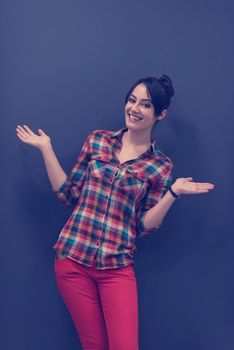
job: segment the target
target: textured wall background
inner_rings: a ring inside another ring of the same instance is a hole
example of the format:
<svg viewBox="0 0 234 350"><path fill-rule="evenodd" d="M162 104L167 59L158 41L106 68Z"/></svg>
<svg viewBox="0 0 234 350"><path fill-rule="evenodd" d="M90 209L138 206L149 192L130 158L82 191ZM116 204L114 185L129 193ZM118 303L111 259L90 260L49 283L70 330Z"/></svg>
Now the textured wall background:
<svg viewBox="0 0 234 350"><path fill-rule="evenodd" d="M50 135L56 153L65 171L69 172L89 132L100 128L113 130L124 126L124 97L130 85L141 77L166 73L172 78L176 92L167 118L156 126L153 134L161 148L172 159L175 166L174 178L193 176L195 181L210 181L216 186L212 193L195 196L183 196L173 205L162 226L154 235L140 239L136 256L136 268L139 290L140 350L232 350L234 346L234 283L233 279L234 245L232 224L233 214L233 88L233 2L227 0L187 1L183 0L107 1L2 0L0 5L1 35L1 61L0 103L2 127L0 140L2 169L1 174L2 221L0 265L1 269L1 349L8 350L71 350L81 348L70 317L57 291L53 272L54 244L72 209L63 207L53 196L40 152L18 141L15 130L17 124L27 124L36 132L39 127Z"/></svg>

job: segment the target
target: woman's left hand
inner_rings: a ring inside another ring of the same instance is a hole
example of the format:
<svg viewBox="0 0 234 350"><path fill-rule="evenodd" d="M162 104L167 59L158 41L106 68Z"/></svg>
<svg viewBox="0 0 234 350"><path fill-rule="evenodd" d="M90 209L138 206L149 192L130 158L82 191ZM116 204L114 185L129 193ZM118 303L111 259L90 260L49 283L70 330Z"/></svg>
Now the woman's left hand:
<svg viewBox="0 0 234 350"><path fill-rule="evenodd" d="M206 182L195 182L191 181L194 179L191 177L187 177L189 178L179 178L175 181L171 187L174 192L179 195L184 194L199 194L209 192L209 191L214 189L214 184Z"/></svg>

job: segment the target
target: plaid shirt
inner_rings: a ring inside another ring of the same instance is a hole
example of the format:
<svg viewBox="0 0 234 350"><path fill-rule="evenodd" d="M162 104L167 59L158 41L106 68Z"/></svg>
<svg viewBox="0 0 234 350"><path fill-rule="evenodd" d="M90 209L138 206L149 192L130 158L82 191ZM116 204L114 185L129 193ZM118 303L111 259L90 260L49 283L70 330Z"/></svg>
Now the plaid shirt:
<svg viewBox="0 0 234 350"><path fill-rule="evenodd" d="M151 146L137 158L120 163L116 155L120 152L122 145L122 135L128 128L123 128L116 131L96 130L89 134L73 167L71 173L57 191L52 188L59 200L67 206L75 205L74 210L61 231L57 242L53 248L61 253L77 262L91 267L95 257L97 269L119 268L134 263L134 253L136 249L135 241L136 236L141 237L154 232L159 226L146 230L143 223L144 214L162 198L171 183L173 163L165 154L160 151L155 140L151 140Z"/></svg>

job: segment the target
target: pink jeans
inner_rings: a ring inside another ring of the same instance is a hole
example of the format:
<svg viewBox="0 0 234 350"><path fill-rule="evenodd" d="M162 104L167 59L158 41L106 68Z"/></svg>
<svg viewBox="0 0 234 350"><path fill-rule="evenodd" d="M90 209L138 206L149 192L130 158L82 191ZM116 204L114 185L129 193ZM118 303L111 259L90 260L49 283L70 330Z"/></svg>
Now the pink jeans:
<svg viewBox="0 0 234 350"><path fill-rule="evenodd" d="M82 345L83 350L138 350L138 304L137 287L134 268L132 265L115 269L98 270L95 266L89 267L76 262L68 258L62 258L55 257L54 265L56 282L60 293L70 313Z"/></svg>

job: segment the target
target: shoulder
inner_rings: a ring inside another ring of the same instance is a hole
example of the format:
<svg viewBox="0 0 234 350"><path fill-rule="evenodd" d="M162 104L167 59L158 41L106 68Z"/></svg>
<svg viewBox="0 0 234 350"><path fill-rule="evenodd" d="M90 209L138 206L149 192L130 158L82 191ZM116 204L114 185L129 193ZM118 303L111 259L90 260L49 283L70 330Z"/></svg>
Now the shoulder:
<svg viewBox="0 0 234 350"><path fill-rule="evenodd" d="M152 141L152 159L158 166L159 164L164 165L165 163L165 166L169 167L173 167L173 163L171 158L166 154L162 151L157 142L154 138Z"/></svg>
<svg viewBox="0 0 234 350"><path fill-rule="evenodd" d="M162 164L163 164L167 167L172 167L174 166L171 158L167 155L160 149L157 147L155 151L156 159L156 161Z"/></svg>
<svg viewBox="0 0 234 350"><path fill-rule="evenodd" d="M160 149L157 144L155 140L154 139L153 145L153 149L151 155L150 160L148 163L149 170L148 179L151 184L154 184L158 182L168 178L172 176L173 172L174 165L171 158Z"/></svg>
<svg viewBox="0 0 234 350"><path fill-rule="evenodd" d="M91 150L91 152L104 150L105 148L105 151L110 148L112 147L112 141L111 136L113 133L113 131L101 129L96 129L92 131L91 131L89 135L88 136L87 141Z"/></svg>
<svg viewBox="0 0 234 350"><path fill-rule="evenodd" d="M105 144L106 140L108 143L111 143L112 137L115 133L115 131L100 129L95 129L97 130L93 130L89 135L90 140L95 143L100 142L104 142Z"/></svg>
<svg viewBox="0 0 234 350"><path fill-rule="evenodd" d="M95 129L97 130L93 130L91 133L93 136L98 137L110 137L113 133L113 131L101 129Z"/></svg>

